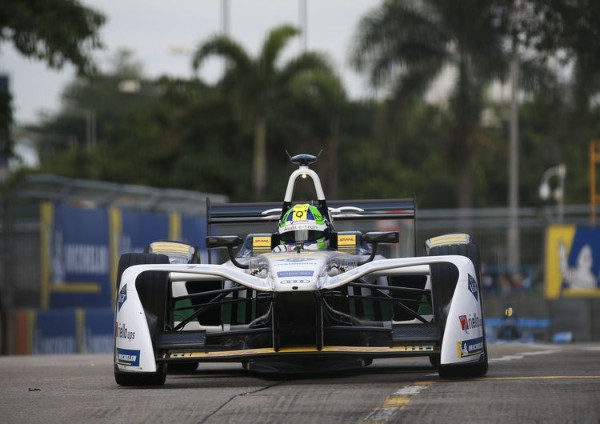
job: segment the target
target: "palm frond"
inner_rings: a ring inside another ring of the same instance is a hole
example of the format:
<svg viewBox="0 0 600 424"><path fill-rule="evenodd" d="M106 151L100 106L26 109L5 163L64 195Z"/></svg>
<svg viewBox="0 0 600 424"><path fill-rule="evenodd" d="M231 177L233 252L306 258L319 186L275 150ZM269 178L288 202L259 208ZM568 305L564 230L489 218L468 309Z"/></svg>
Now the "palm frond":
<svg viewBox="0 0 600 424"><path fill-rule="evenodd" d="M428 1L411 1L386 1L381 8L376 9L363 18L359 25L358 31L352 45L351 56L351 62L356 69L360 71L366 70L370 73L371 81L375 86L384 84L397 74L399 69L410 64L428 62L440 56L446 56L448 44L451 38L440 23L440 16Z"/></svg>
<svg viewBox="0 0 600 424"><path fill-rule="evenodd" d="M218 35L201 44L195 52L192 59L192 67L194 71L197 71L207 58L211 56L219 56L234 64L238 69L249 69L252 65L252 60L245 50L243 46L237 42L226 36Z"/></svg>
<svg viewBox="0 0 600 424"><path fill-rule="evenodd" d="M265 73L271 74L275 68L277 59L283 49L287 44L291 38L299 34L299 30L291 25L282 25L270 31L265 40L258 58L258 64Z"/></svg>
<svg viewBox="0 0 600 424"><path fill-rule="evenodd" d="M292 81L297 76L306 71L322 70L331 74L335 73L328 57L318 52L306 52L297 56L286 62L279 72L277 80L282 86Z"/></svg>

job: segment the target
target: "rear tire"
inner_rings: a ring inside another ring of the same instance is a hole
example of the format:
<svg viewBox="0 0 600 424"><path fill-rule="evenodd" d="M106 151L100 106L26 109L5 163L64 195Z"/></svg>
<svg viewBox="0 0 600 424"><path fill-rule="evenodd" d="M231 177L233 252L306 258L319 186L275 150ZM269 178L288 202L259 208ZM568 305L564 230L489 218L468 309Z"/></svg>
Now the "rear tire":
<svg viewBox="0 0 600 424"><path fill-rule="evenodd" d="M165 314L168 295L168 273L157 271L142 273L136 281L136 287L141 302L144 308L150 333L153 340L164 327L166 318ZM156 364L157 371L150 373L124 372L119 370L116 364L116 342L115 345L115 358L114 373L117 384L124 386L154 386L164 384L166 378L167 366L163 364ZM169 258L165 255L138 253L127 253L122 255L119 261L116 287L119 291L122 274L128 268L135 265L152 264L169 264Z"/></svg>
<svg viewBox="0 0 600 424"><path fill-rule="evenodd" d="M437 369L441 378L455 378L480 377L486 374L488 369L488 357L483 314L483 301L481 288L480 257L479 246L469 236L465 234L466 243L451 242L442 244L436 244L428 250L428 256L460 255L469 258L474 264L482 311L483 350L483 354L478 362L458 365L441 365L439 355L430 356L430 361L433 367ZM431 282L435 321L439 323L443 331L447 321L447 314L456 286L459 272L453 264L433 264L431 268Z"/></svg>

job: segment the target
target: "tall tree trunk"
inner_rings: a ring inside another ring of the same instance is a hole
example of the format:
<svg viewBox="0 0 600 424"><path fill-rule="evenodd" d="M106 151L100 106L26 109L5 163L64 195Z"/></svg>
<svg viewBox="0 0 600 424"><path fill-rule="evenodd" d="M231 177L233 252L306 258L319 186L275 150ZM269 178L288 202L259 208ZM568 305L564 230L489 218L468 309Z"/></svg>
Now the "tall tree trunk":
<svg viewBox="0 0 600 424"><path fill-rule="evenodd" d="M465 162L458 175L458 192L457 194L458 208L462 209L473 208L473 194L474 190L473 183L473 178L472 153L466 152Z"/></svg>
<svg viewBox="0 0 600 424"><path fill-rule="evenodd" d="M258 116L255 122L254 133L254 147L253 170L253 190L254 200L264 200L266 184L266 122L264 116Z"/></svg>
<svg viewBox="0 0 600 424"><path fill-rule="evenodd" d="M473 76L473 72L469 57L461 48L458 81L455 95L451 102L454 118L455 127L453 133L451 144L451 162L458 179L457 202L459 209L473 208L474 186L473 182L475 153L477 146L477 142L482 104L482 90Z"/></svg>
<svg viewBox="0 0 600 424"><path fill-rule="evenodd" d="M329 168L327 173L329 177L328 180L328 196L334 199L338 199L338 161L339 139L339 119L336 117L331 119L330 125L329 154Z"/></svg>
<svg viewBox="0 0 600 424"><path fill-rule="evenodd" d="M472 229L472 224L468 215L468 210L473 207L474 188L473 179L473 163L474 155L470 146L466 146L464 154L464 165L458 172L457 196L458 208L458 230L463 232L470 233Z"/></svg>

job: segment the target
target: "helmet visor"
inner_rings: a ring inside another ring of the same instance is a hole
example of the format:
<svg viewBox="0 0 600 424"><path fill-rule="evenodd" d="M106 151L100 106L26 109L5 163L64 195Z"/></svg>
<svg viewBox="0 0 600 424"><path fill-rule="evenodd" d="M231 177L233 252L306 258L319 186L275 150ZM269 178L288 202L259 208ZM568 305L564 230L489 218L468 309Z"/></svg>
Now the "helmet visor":
<svg viewBox="0 0 600 424"><path fill-rule="evenodd" d="M323 237L324 237L324 231L313 230L301 229L297 229L297 230L285 232L280 235L280 239L287 243L303 243L307 241L315 241Z"/></svg>

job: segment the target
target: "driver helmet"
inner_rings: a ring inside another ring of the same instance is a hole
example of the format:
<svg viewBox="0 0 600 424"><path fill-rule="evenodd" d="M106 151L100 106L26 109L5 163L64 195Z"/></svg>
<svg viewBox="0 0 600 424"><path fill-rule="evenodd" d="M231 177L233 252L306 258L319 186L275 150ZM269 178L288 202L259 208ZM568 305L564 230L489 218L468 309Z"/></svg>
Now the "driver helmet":
<svg viewBox="0 0 600 424"><path fill-rule="evenodd" d="M310 250L323 250L328 248L329 244L329 235L330 231L326 220L317 207L307 204L297 204L288 210L281 219L279 225L279 232L282 243L296 246L301 243L304 248Z"/></svg>

